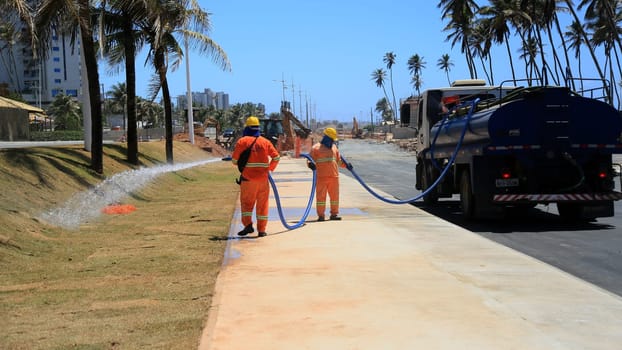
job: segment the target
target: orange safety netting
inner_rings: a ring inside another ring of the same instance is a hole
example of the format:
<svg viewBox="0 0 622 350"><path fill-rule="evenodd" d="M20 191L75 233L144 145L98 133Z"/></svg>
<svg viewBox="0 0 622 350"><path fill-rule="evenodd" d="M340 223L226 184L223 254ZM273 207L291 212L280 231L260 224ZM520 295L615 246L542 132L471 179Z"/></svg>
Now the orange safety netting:
<svg viewBox="0 0 622 350"><path fill-rule="evenodd" d="M106 214L127 214L132 212L136 210L136 206L129 204L112 204L114 205L109 205L103 208L102 212Z"/></svg>

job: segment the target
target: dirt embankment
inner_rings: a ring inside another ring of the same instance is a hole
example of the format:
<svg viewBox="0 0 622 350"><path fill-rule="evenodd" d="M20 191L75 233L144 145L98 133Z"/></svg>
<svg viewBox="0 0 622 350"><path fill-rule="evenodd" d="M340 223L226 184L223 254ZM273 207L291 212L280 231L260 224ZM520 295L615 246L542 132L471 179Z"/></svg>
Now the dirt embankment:
<svg viewBox="0 0 622 350"><path fill-rule="evenodd" d="M194 144L198 147L213 155L215 157L223 157L231 154L231 152L226 149L222 146L216 143L216 141L199 135L194 135ZM180 133L175 135L174 136L174 141L189 142L189 135L186 133Z"/></svg>

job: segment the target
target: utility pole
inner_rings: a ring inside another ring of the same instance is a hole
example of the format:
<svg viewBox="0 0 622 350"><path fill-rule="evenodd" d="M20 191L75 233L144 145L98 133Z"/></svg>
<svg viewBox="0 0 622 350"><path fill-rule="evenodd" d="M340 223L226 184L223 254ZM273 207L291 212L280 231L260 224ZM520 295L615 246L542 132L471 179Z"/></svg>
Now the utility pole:
<svg viewBox="0 0 622 350"><path fill-rule="evenodd" d="M301 94L302 92L299 86L299 116L302 117L302 98ZM309 127L308 122L308 120L306 126Z"/></svg>
<svg viewBox="0 0 622 350"><path fill-rule="evenodd" d="M371 106L370 109L370 114L371 124L372 140L373 138L373 134L375 129L374 124L373 112L373 108Z"/></svg>
<svg viewBox="0 0 622 350"><path fill-rule="evenodd" d="M307 124L309 127L309 115L308 100L308 96L306 92L305 93L305 101L306 117Z"/></svg>
<svg viewBox="0 0 622 350"><path fill-rule="evenodd" d="M190 68L188 46L188 39L186 35L184 39L186 62L185 61L186 71L186 77L187 97L188 113L187 111L188 117L188 124L189 140L190 144L194 144L194 130L193 111L192 94L191 90L190 73Z"/></svg>
<svg viewBox="0 0 622 350"><path fill-rule="evenodd" d="M292 82L291 86L292 90L292 101L291 110L294 115L295 115L295 88L293 80L293 78L292 77Z"/></svg>
<svg viewBox="0 0 622 350"><path fill-rule="evenodd" d="M282 85L282 100L281 107L285 107L285 91L287 87L286 86L286 82L284 79L284 73L281 80L272 80L275 82L280 82Z"/></svg>

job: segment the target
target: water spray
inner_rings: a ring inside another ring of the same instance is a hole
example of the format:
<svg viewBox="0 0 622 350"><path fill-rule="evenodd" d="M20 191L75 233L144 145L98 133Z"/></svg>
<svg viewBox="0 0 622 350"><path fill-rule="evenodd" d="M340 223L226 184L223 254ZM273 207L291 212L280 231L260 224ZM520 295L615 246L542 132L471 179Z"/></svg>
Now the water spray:
<svg viewBox="0 0 622 350"><path fill-rule="evenodd" d="M172 165L164 165L127 171L116 174L100 183L92 189L78 193L68 200L62 207L51 210L41 215L41 219L51 224L69 229L77 229L79 225L89 219L94 218L99 216L104 208L110 205L117 203L123 198L141 188L158 176L164 173L183 170L213 162L219 161L219 159L208 159L208 160L186 163L180 163Z"/></svg>

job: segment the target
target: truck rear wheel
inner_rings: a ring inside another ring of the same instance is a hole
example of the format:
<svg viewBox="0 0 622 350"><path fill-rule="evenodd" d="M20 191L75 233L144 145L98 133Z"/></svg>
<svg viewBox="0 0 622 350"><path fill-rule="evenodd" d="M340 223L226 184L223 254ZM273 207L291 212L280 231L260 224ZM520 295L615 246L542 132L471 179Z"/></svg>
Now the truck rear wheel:
<svg viewBox="0 0 622 350"><path fill-rule="evenodd" d="M475 200L472 189L470 175L470 170L465 170L461 172L460 187L460 199L462 211L462 216L466 219L473 219L475 211Z"/></svg>

